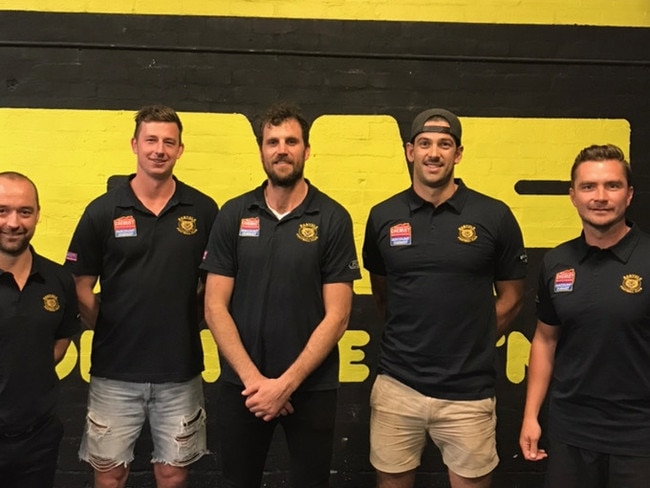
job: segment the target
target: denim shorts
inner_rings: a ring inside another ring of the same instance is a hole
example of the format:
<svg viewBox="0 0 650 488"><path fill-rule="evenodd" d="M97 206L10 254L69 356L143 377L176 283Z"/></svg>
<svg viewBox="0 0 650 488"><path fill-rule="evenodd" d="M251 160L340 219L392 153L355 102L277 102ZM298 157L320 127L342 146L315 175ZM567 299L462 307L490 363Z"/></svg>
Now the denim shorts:
<svg viewBox="0 0 650 488"><path fill-rule="evenodd" d="M134 445L148 416L153 444L152 463L160 463L180 467L188 466L206 453L206 421L201 377L197 376L188 382L155 384L126 382L91 376L89 389L87 418L79 453L80 459L86 461L98 471L108 471L121 465L128 466L134 457Z"/></svg>
<svg viewBox="0 0 650 488"><path fill-rule="evenodd" d="M370 462L377 470L387 473L401 473L409 471L419 466L427 434L441 451L443 461L450 470L461 477L474 478L489 474L498 464L495 433L496 421L496 402L494 398L470 401L445 400L425 396L387 375L379 374L371 391Z"/></svg>

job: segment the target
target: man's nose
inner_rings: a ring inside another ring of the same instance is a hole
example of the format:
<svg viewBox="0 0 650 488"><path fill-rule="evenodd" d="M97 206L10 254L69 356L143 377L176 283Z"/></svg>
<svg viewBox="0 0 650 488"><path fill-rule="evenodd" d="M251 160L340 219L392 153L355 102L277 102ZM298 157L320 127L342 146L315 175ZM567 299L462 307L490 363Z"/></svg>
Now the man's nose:
<svg viewBox="0 0 650 488"><path fill-rule="evenodd" d="M20 225L20 219L17 211L10 211L7 216L6 219L6 224L11 227L14 228L18 228Z"/></svg>

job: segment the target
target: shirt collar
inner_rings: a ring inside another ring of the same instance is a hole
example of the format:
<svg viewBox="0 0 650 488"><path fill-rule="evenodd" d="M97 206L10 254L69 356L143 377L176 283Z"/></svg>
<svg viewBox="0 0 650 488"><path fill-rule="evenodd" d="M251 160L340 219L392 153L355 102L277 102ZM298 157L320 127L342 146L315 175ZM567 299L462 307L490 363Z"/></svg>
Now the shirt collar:
<svg viewBox="0 0 650 488"><path fill-rule="evenodd" d="M579 246L580 262L584 261L591 255L603 251L607 251L614 255L621 262L626 263L629 259L632 253L636 247L641 236L640 228L634 223L630 221L626 221L626 223L630 228L629 232L624 236L614 245L606 249L602 249L595 246L591 246L586 243L584 236L584 230L581 234L579 240Z"/></svg>
<svg viewBox="0 0 650 488"><path fill-rule="evenodd" d="M35 251L31 243L28 248L32 255L32 260L31 269L29 274L28 281L33 279L37 279L42 282L44 281L43 266L41 257ZM3 270L0 270L0 276L7 272Z"/></svg>
<svg viewBox="0 0 650 488"><path fill-rule="evenodd" d="M458 187L452 196L438 207L437 208L443 208L448 207L453 211L460 214L465 204L466 204L469 193L468 189L461 179L454 179L454 181L458 186ZM423 199L414 191L414 190L412 185L407 191L406 196L410 212L412 213L423 207L432 207L431 204Z"/></svg>
<svg viewBox="0 0 650 488"><path fill-rule="evenodd" d="M137 198L130 185L130 182L137 174L130 174L127 181L115 188L119 192L117 202L117 206L128 208L130 207L139 209L144 211L148 211ZM175 176L171 176L175 182L175 189L173 194L166 206L168 208L181 204L191 204L191 200L188 199L188 193L186 189L186 185L180 181Z"/></svg>
<svg viewBox="0 0 650 488"><path fill-rule="evenodd" d="M304 213L315 213L319 211L318 202L314 199L314 195L319 191L316 187L312 185L308 179L304 179L308 186L308 192L303 202L290 213L300 216ZM252 199L247 207L250 209L257 208L266 210L271 212L266 202L264 195L264 191L268 184L268 180L266 180L258 187L253 190Z"/></svg>

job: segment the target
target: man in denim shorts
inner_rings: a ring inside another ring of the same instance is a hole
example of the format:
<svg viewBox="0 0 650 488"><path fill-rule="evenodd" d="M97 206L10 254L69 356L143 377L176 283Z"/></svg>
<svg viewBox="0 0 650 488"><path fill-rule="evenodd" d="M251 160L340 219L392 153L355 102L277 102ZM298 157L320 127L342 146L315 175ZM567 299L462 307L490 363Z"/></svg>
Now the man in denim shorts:
<svg viewBox="0 0 650 488"><path fill-rule="evenodd" d="M136 440L147 417L150 423L153 442L152 462L158 488L187 486L188 466L206 453L205 418L201 375L203 358L199 332L199 266L218 208L212 199L176 179L172 174L175 163L183 152L182 123L173 109L163 106L147 106L137 113L132 149L137 158L137 171L128 181L96 199L88 205L73 235L65 263L74 274L82 319L94 332L87 420L79 455L95 469L95 488L125 486ZM99 277L101 288L101 300L92 292Z"/></svg>
<svg viewBox="0 0 650 488"><path fill-rule="evenodd" d="M371 394L370 459L377 471L379 488L409 488L414 485L415 475L428 434L440 450L453 487L489 487L492 472L498 463L495 436L494 359L496 338L503 334L522 305L526 260L521 232L513 215L504 203L467 188L461 180L453 178L455 165L462 159L461 124L455 114L443 109L430 109L419 114L413 121L410 140L406 145L406 156L413 169L413 182L410 188L377 205L371 210L367 225L363 251L364 266L370 271L372 291L386 325L381 342L377 377Z"/></svg>

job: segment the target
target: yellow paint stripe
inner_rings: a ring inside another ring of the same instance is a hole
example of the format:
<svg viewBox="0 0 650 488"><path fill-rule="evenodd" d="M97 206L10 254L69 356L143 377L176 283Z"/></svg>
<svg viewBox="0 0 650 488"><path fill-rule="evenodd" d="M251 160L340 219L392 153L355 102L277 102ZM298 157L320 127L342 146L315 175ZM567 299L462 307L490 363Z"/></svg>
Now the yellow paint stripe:
<svg viewBox="0 0 650 488"><path fill-rule="evenodd" d="M445 0L412 0L398 1L376 0L281 0L187 0L183 2L163 0L0 0L0 10L19 10L53 12L219 16L275 18L386 21L449 22L501 24L548 24L635 27L650 27L650 2L646 0L530 0L460 0L452 2Z"/></svg>

